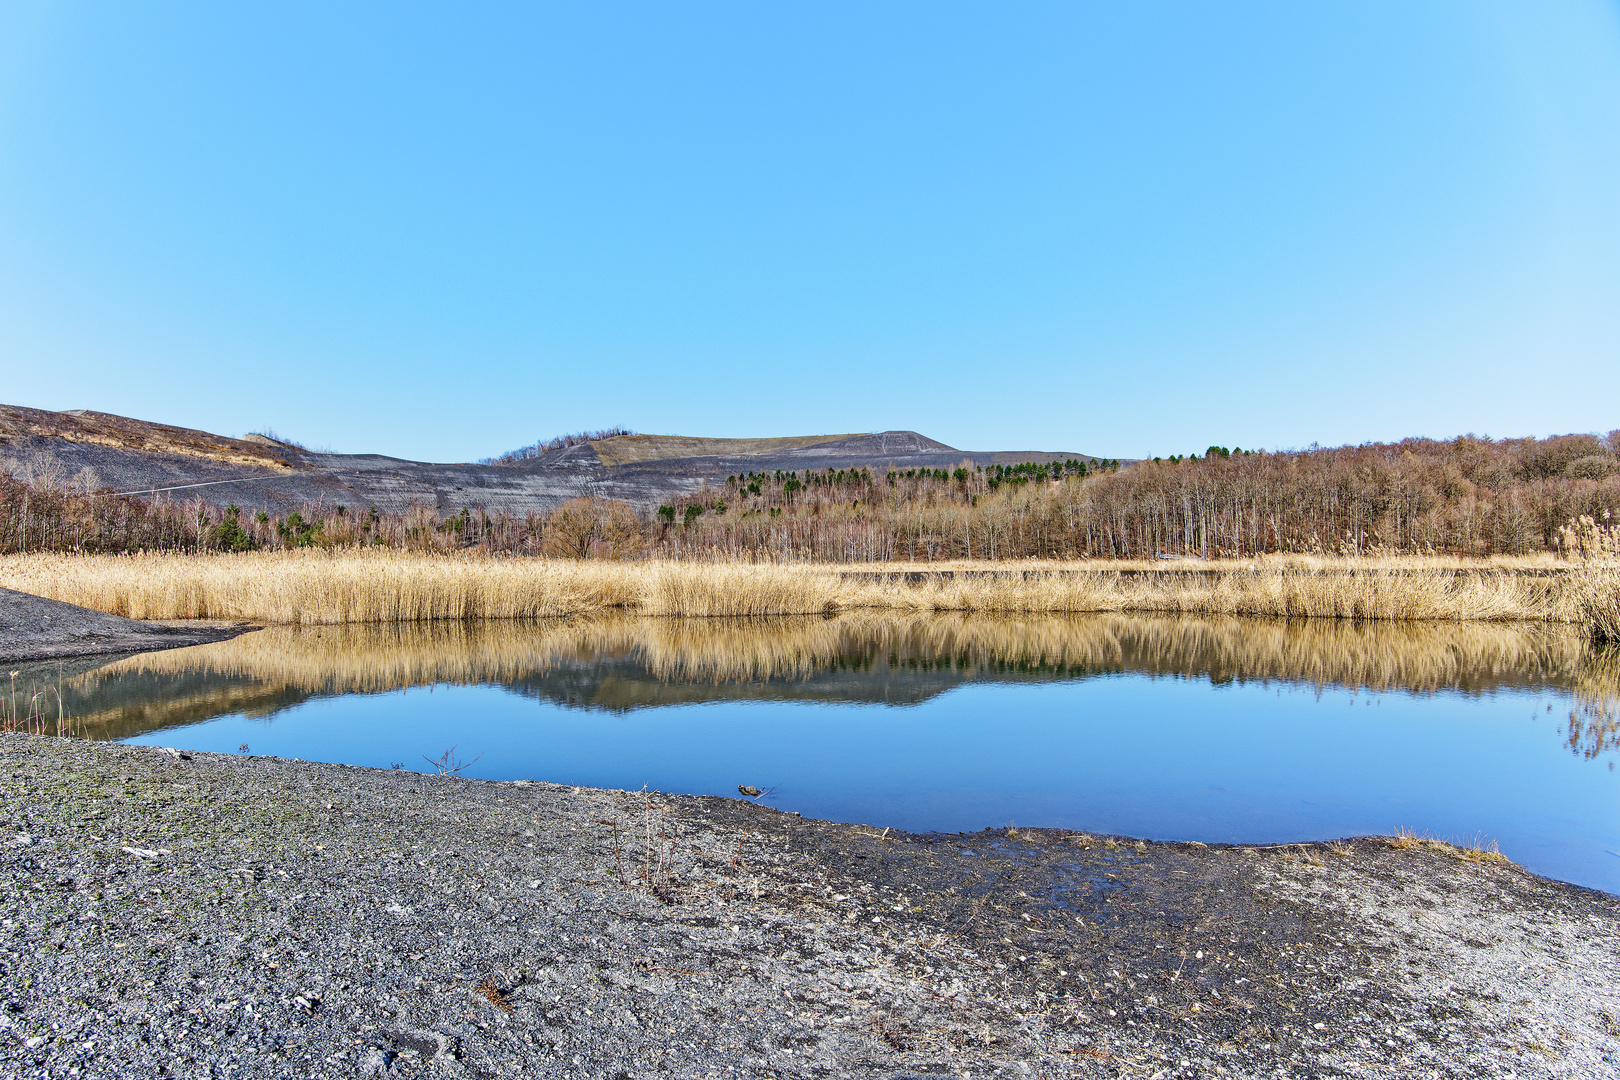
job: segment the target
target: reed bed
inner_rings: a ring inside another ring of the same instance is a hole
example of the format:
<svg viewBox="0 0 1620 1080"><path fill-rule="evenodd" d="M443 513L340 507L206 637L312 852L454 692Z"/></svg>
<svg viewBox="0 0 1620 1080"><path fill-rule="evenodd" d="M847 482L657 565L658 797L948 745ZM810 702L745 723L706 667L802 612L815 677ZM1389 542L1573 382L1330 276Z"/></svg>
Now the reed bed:
<svg viewBox="0 0 1620 1080"><path fill-rule="evenodd" d="M1586 627L1594 641L1601 643L1620 643L1620 569L1612 566L1591 567L1582 574L1572 590L1578 621Z"/></svg>
<svg viewBox="0 0 1620 1080"><path fill-rule="evenodd" d="M837 564L649 560L628 562L430 555L364 549L206 555L158 554L119 556L40 554L0 558L0 585L139 620L228 619L280 624L392 623L480 619L535 619L618 609L661 616L771 616L851 610L1004 612L1024 614L1122 611L1389 620L1581 620L1581 601L1616 573L1605 568L1576 568L1560 576L1459 571L1455 563L1400 565L1397 560L1255 561L1203 565L1209 572L1118 573L1095 563L971 563L963 571L908 581L903 574L855 573Z"/></svg>

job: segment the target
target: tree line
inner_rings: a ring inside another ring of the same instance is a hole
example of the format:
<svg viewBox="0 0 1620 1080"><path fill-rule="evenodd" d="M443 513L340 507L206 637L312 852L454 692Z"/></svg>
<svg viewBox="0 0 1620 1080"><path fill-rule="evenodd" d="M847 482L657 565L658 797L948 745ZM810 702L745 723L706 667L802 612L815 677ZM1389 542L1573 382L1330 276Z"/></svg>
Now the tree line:
<svg viewBox="0 0 1620 1080"><path fill-rule="evenodd" d="M447 516L424 504L395 512L331 504L310 504L283 515L193 500L144 499L44 476L0 472L0 551L237 550L366 545L439 552L474 550L500 554L612 558L717 556L850 562L968 558L1150 558L1160 555L1240 557L1269 553L1515 555L1564 550L1582 518L1610 530L1620 523L1620 432L1500 441L1471 437L1275 452L1224 450L1131 463L1066 461L881 471L864 468L737 474L660 505L639 507L607 499L572 499L544 515L467 508Z"/></svg>

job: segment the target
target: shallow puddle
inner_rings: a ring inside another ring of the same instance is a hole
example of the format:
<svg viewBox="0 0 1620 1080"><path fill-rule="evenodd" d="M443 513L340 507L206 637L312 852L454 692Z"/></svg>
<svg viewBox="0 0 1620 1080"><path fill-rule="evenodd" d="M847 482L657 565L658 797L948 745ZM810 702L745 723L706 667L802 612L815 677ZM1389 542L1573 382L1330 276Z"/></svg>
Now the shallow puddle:
<svg viewBox="0 0 1620 1080"><path fill-rule="evenodd" d="M766 803L810 816L914 830L962 831L1013 824L1208 842L1276 842L1411 830L1464 844L1497 842L1506 856L1534 871L1620 893L1620 782L1615 773L1620 663L1562 628L1102 616L1064 618L848 616L747 621L610 618L550 622L268 629L228 642L133 657L63 678L63 701L76 729L88 737L429 771L446 752L472 776L736 796L739 783L762 788Z"/></svg>

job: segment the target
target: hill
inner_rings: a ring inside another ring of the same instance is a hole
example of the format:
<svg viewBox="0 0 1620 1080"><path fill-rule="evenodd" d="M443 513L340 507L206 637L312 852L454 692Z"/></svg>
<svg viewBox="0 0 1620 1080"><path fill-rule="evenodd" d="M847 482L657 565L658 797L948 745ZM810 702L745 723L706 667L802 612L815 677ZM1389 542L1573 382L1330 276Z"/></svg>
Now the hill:
<svg viewBox="0 0 1620 1080"><path fill-rule="evenodd" d="M309 503L325 502L397 512L422 503L449 514L464 507L521 514L548 511L569 498L588 493L644 505L681 496L739 473L869 468L873 470L954 468L966 461L980 465L1098 459L1074 452L1026 451L965 452L911 431L751 439L708 438L662 435L621 435L566 447L511 463L427 463L374 454L324 454L259 434L236 438L85 410L58 412L0 405L0 458L9 471L25 479L139 493L157 492L284 511Z"/></svg>

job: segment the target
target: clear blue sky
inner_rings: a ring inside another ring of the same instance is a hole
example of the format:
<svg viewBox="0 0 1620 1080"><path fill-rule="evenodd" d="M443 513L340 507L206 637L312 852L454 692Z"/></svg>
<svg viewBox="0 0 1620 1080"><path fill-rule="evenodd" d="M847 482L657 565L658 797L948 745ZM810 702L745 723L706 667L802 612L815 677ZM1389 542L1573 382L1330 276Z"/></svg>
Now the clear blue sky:
<svg viewBox="0 0 1620 1080"><path fill-rule="evenodd" d="M1286 3L939 4L8 4L0 15L0 401L54 409L85 407L235 434L267 426L317 445L438 460L474 459L555 433L617 423L652 432L745 436L913 428L963 448L1055 449L1121 456L1461 434L1543 434L1620 427L1620 14L1613 3Z"/></svg>

